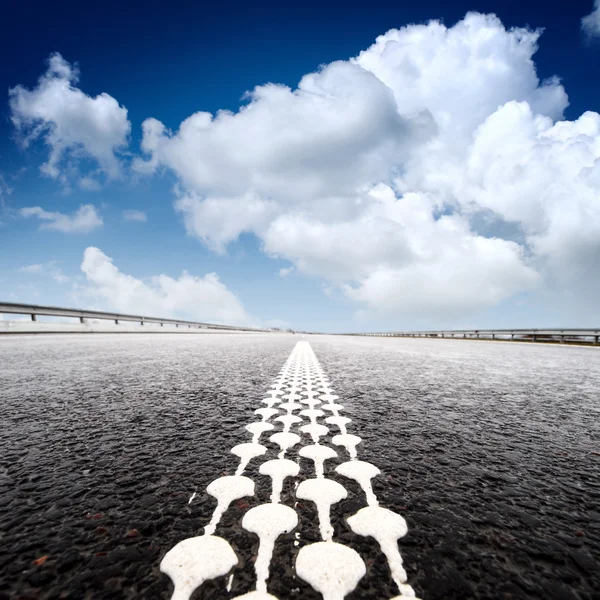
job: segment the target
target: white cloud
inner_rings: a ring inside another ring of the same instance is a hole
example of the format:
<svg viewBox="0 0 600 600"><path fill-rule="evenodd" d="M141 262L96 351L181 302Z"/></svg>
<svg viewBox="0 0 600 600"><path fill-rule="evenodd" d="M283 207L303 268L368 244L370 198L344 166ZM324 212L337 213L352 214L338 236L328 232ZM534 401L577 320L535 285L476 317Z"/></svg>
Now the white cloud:
<svg viewBox="0 0 600 600"><path fill-rule="evenodd" d="M473 142L465 156L465 168L460 179L454 178L445 188L466 211L488 210L499 219L518 224L525 237L529 250L540 260L549 262L555 275L568 275L575 267L579 271L586 259L600 249L600 115L589 111L575 121L562 121L555 124L549 119L534 114L527 103L510 102L499 109L482 124L473 137ZM448 163L437 162L438 174L443 178L447 173Z"/></svg>
<svg viewBox="0 0 600 600"><path fill-rule="evenodd" d="M34 139L42 137L51 150L48 160L40 169L48 176L66 181L65 161L85 157L94 159L109 178L117 178L122 171L117 153L127 146L130 127L126 108L120 106L114 98L105 93L90 97L76 87L79 75L77 65L71 65L57 52L49 57L48 71L40 77L36 88L29 90L20 85L8 90L12 122L23 136L23 142L26 146ZM92 180L85 177L79 183L85 188Z"/></svg>
<svg viewBox="0 0 600 600"><path fill-rule="evenodd" d="M582 18L581 22L581 26L584 32L589 38L593 38L600 37L600 0L594 0L594 6L593 11L588 15Z"/></svg>
<svg viewBox="0 0 600 600"><path fill-rule="evenodd" d="M146 214L142 211L134 209L123 210L123 220L128 221L147 222L147 218Z"/></svg>
<svg viewBox="0 0 600 600"><path fill-rule="evenodd" d="M18 212L23 217L36 217L43 221L39 229L54 230L69 233L86 233L102 226L104 222L93 205L90 204L81 206L72 216L57 212L49 212L38 206L21 208Z"/></svg>
<svg viewBox="0 0 600 600"><path fill-rule="evenodd" d="M562 119L569 100L557 77L540 82L533 63L540 32L521 28L506 30L496 16L471 13L451 28L436 21L389 31L353 60L336 62L303 77L296 90L272 84L256 87L238 112L194 113L173 133L155 118L145 121L142 148L148 159L135 161L135 168L146 173L167 166L178 175L180 183L175 208L183 214L186 230L220 253L244 231L257 234L267 255L291 261L299 271L323 277L369 312L455 318L491 306L516 293L538 286L562 287L576 276L584 296L590 297L600 277L593 265L600 254L600 116L590 112L571 122Z"/></svg>
<svg viewBox="0 0 600 600"><path fill-rule="evenodd" d="M100 183L95 179L91 177L86 176L80 178L78 182L79 187L84 190L91 191L100 191L101 187Z"/></svg>
<svg viewBox="0 0 600 600"><path fill-rule="evenodd" d="M20 273L21 272L30 273L39 273L43 271L44 265L42 264L30 264L32 265L27 265L19 268Z"/></svg>
<svg viewBox="0 0 600 600"><path fill-rule="evenodd" d="M223 284L215 273L208 273L203 278L192 275L185 271L177 279L164 275L153 276L147 281L142 281L120 271L99 248L89 247L85 250L81 266L89 285L85 293L95 298L105 307L121 312L161 317L171 317L184 319L227 324L246 325L253 323L237 296Z"/></svg>
<svg viewBox="0 0 600 600"><path fill-rule="evenodd" d="M279 270L279 274L281 277L285 277L291 274L295 269L295 267L291 266L293 267L282 268Z"/></svg>
<svg viewBox="0 0 600 600"><path fill-rule="evenodd" d="M5 199L6 196L10 196L13 192L13 188L8 185L4 176L1 172L0 174L0 208L4 208L6 204Z"/></svg>
<svg viewBox="0 0 600 600"><path fill-rule="evenodd" d="M62 270L58 265L57 261L47 261L49 262L27 265L20 268L18 271L29 274L34 274L49 275L54 280L59 283L67 283L72 279L65 275Z"/></svg>

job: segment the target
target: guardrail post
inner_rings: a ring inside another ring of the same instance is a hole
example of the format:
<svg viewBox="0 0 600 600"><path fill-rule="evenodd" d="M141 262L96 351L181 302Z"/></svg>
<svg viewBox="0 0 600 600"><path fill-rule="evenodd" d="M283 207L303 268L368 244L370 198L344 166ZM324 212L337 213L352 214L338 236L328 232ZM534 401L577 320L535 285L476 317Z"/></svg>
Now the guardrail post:
<svg viewBox="0 0 600 600"><path fill-rule="evenodd" d="M81 324L85 323L84 317L79 317L80 321Z"/></svg>
<svg viewBox="0 0 600 600"><path fill-rule="evenodd" d="M35 314L31 314L31 320L33 321L37 321L37 318Z"/></svg>
<svg viewBox="0 0 600 600"><path fill-rule="evenodd" d="M119 324L119 320L117 319L115 319L115 324L118 325Z"/></svg>
<svg viewBox="0 0 600 600"><path fill-rule="evenodd" d="M160 326L162 327L164 325L161 321Z"/></svg>
<svg viewBox="0 0 600 600"><path fill-rule="evenodd" d="M600 337L599 335L595 335L594 338L594 345L598 345L599 343Z"/></svg>
<svg viewBox="0 0 600 600"><path fill-rule="evenodd" d="M511 340L514 340L514 333L511 333Z"/></svg>
<svg viewBox="0 0 600 600"><path fill-rule="evenodd" d="M142 319L141 323L142 327L144 325L144 321Z"/></svg>
<svg viewBox="0 0 600 600"><path fill-rule="evenodd" d="M560 343L563 344L565 343L565 337L564 335L560 335Z"/></svg>
<svg viewBox="0 0 600 600"><path fill-rule="evenodd" d="M495 334L492 333L492 340L495 340Z"/></svg>
<svg viewBox="0 0 600 600"><path fill-rule="evenodd" d="M537 334L534 333L532 336L532 342L536 342L537 340Z"/></svg>

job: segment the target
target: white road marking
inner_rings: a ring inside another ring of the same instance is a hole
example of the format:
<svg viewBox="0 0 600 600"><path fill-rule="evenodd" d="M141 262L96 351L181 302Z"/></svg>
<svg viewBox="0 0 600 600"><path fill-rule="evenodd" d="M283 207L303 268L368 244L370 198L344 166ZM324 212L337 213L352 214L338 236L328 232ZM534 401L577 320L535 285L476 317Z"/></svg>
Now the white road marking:
<svg viewBox="0 0 600 600"><path fill-rule="evenodd" d="M313 502L316 507L322 541L301 547L295 563L296 574L323 595L324 600L341 600L354 589L366 572L364 561L355 550L334 541L335 532L330 519L332 507L349 495L343 485L326 477L325 468L326 461L340 458L339 452L320 440L331 433L323 422L340 430L330 441L336 446L344 448L350 459L334 468L342 476L356 481L364 492L367 505L346 520L355 535L375 537L387 561L400 595L391 600L414 599L414 590L407 583L397 540L407 533L406 523L400 515L380 506L372 488L371 480L381 473L376 466L358 459L357 447L362 441L359 436L348 433L347 428L352 420L339 414L345 407L335 402L340 397L334 394L308 342L298 342L261 404L267 406L253 411L261 420L248 424L245 428L252 436L251 442L240 443L230 451L241 459L234 475L217 478L207 488L207 492L217 499L217 505L203 536L185 539L167 553L161 563L161 570L170 576L175 586L172 600L188 600L193 592L206 580L230 574L226 589L230 592L237 558L227 541L213 535L222 516L233 501L255 493L255 483L243 474L249 462L267 453L268 447L258 442L262 435L278 426L283 428L269 436L269 442L280 449L276 459L262 462L258 472L271 478L270 502L249 509L242 519L242 528L259 536L259 549L255 564L256 589L240 596L235 600L278 600L266 591L275 542L282 534L289 533L297 527L296 501L293 508L280 503L285 479L299 476L301 465L284 457L295 445L302 444L297 454L314 462L314 478L293 482L296 498ZM296 531L289 547L299 546L300 532ZM313 443L305 444L308 437ZM188 503L196 496L195 491Z"/></svg>
<svg viewBox="0 0 600 600"><path fill-rule="evenodd" d="M257 444L261 436L265 431L269 431L275 428L273 424L260 421L262 422L255 422L245 426L246 430L253 434L252 442Z"/></svg>
<svg viewBox="0 0 600 600"><path fill-rule="evenodd" d="M294 424L302 422L302 418L295 415L287 414L282 416L275 419L276 422L281 422L284 426L283 432L288 433L290 429Z"/></svg>
<svg viewBox="0 0 600 600"><path fill-rule="evenodd" d="M312 501L316 505L319 522L320 533L323 541L331 541L333 537L334 531L330 521L330 514L331 506L346 498L348 493L343 486L335 481L323 478L317 479L310 479L302 481L298 487L296 494L299 499L304 499Z"/></svg>
<svg viewBox="0 0 600 600"><path fill-rule="evenodd" d="M291 507L275 503L259 505L251 509L247 512L242 521L242 527L247 530L258 535L260 541L258 554L255 564L256 578L257 576L256 590L263 593L267 592L267 582L270 564L274 548L275 541L281 534L290 532L297 526L298 520L296 512Z"/></svg>
<svg viewBox="0 0 600 600"><path fill-rule="evenodd" d="M352 592L366 572L365 564L357 552L346 546L331 541L327 542L320 542L305 546L300 550L296 562L296 573L316 590L322 594L324 600L342 600L348 593Z"/></svg>
<svg viewBox="0 0 600 600"><path fill-rule="evenodd" d="M337 458L337 452L330 447L317 444L302 447L299 451L300 456L313 460L315 466L316 478L324 478L324 462L329 459Z"/></svg>
<svg viewBox="0 0 600 600"><path fill-rule="evenodd" d="M277 414L279 414L280 411L276 409L272 408L259 408L261 409L256 409L253 413L258 414L263 417L262 418L263 421L267 421L273 416Z"/></svg>
<svg viewBox="0 0 600 600"><path fill-rule="evenodd" d="M332 443L339 446L343 446L353 460L357 458L356 446L363 440L358 436L350 434L337 434L332 439Z"/></svg>
<svg viewBox="0 0 600 600"><path fill-rule="evenodd" d="M264 445L252 442L237 445L231 449L231 453L237 456L241 459L235 474L238 475L242 475L251 459L266 454L267 449Z"/></svg>
<svg viewBox="0 0 600 600"><path fill-rule="evenodd" d="M297 434L286 432L279 432L270 436L270 441L278 445L281 451L277 458L284 458L286 451L294 446L300 442L301 438Z"/></svg>
<svg viewBox="0 0 600 600"><path fill-rule="evenodd" d="M205 535L212 535L216 529L221 517L230 505L232 501L248 496L254 496L254 482L250 479L244 476L239 476L235 475L222 477L212 482L207 488L207 493L217 499L217 504L210 523L205 528Z"/></svg>
<svg viewBox="0 0 600 600"><path fill-rule="evenodd" d="M370 536L376 539L385 555L391 570L393 579L399 588L406 582L407 576L402 564L402 559L398 549L397 540L407 534L407 526L403 517L385 508L378 506L369 506L359 510L356 514L347 520L349 526L357 534L365 537Z"/></svg>
<svg viewBox="0 0 600 600"><path fill-rule="evenodd" d="M372 490L371 479L382 472L376 466L364 461L355 460L339 464L335 470L340 474L346 477L357 481L365 493L367 502L371 506L377 506L378 502L376 497Z"/></svg>
<svg viewBox="0 0 600 600"><path fill-rule="evenodd" d="M298 476L299 470L299 465L291 460L280 458L280 459L268 461L264 463L260 466L259 471L261 474L270 476L272 480L272 486L271 503L278 503L280 500L280 496L285 478Z"/></svg>
<svg viewBox="0 0 600 600"><path fill-rule="evenodd" d="M318 444L320 438L325 436L329 433L329 429L325 426L320 424L315 423L311 423L300 427L300 432L309 434L315 444Z"/></svg>
<svg viewBox="0 0 600 600"><path fill-rule="evenodd" d="M341 434L347 434L346 424L347 425L352 422L350 418L339 416L330 416L325 419L326 424L336 425L339 429Z"/></svg>
<svg viewBox="0 0 600 600"><path fill-rule="evenodd" d="M201 586L204 581L227 574L238 562L235 553L227 541L221 538L209 535L189 538L180 542L166 554L161 562L160 569L170 577L174 584L174 590L171 600L188 600L194 590Z"/></svg>

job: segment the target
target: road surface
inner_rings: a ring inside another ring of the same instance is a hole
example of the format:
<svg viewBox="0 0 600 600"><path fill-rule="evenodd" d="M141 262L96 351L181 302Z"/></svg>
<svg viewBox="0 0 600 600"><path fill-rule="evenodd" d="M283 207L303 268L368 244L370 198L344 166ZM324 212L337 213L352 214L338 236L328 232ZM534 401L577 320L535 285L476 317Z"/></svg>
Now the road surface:
<svg viewBox="0 0 600 600"><path fill-rule="evenodd" d="M419 598L600 598L600 396L600 355L595 348L443 340L246 334L189 336L165 335L94 334L0 337L0 599L170 599L173 589L171 578L160 570L166 555L182 541L203 535L214 518L217 501L206 489L213 481L236 474L241 459L230 450L254 437L245 427L266 415L256 415L274 381L292 383L291 371L277 378L298 341L309 342L320 367L303 367L302 373L322 373L349 423L346 432L360 437L357 457L382 471L372 479L372 493L380 507L404 518L409 530L398 542L408 583ZM347 489L347 497L331 504L330 533L303 481L318 479L317 466L301 450L316 442L308 431L284 456L299 466L299 474L284 478L279 501L297 513L298 527L278 536L268 563L267 590L280 600L322 598L309 574L293 567L304 550L326 538L357 553L366 571L345 598L391 599L399 594L398 583L377 540L357 534L353 516L368 504L364 487L335 470L350 458L346 447L332 443L340 428L330 423L330 432L316 441L336 449L339 458L324 461L324 477ZM277 458L281 448L268 440L283 424L257 439L269 449L264 456L250 459L242 475L255 483L254 495L234 499L215 525L215 533L235 551L237 566L228 574L208 579L191 598L235 598L257 588L266 546L243 517L256 507L273 503L273 479L259 471L262 463ZM309 573L326 566L330 553L321 562L309 563ZM307 414L297 427L313 422ZM259 519L255 529L274 519Z"/></svg>

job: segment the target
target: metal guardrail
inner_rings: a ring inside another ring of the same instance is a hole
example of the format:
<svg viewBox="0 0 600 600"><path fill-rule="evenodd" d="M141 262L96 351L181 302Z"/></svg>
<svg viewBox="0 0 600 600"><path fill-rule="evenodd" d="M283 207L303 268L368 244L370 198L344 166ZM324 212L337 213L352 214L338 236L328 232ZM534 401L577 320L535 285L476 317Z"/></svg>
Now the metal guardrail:
<svg viewBox="0 0 600 600"><path fill-rule="evenodd" d="M521 329L453 330L425 331L388 332L374 333L354 333L346 335L389 337L417 337L459 339L484 339L520 341L568 343L586 343L598 345L600 341L600 328L578 329L566 328L564 329Z"/></svg>
<svg viewBox="0 0 600 600"><path fill-rule="evenodd" d="M337 335L392 337L417 337L455 339L484 339L541 342L600 344L600 328L576 329L572 327L562 329L488 329L386 332L360 333L346 333ZM37 321L37 316L49 316L77 318L82 324L88 319L93 319L114 321L117 325L121 322L136 322L142 324L172 325L179 327L218 330L260 332L281 331L277 329L265 329L214 324L201 322L98 311L36 305L0 302L0 314L11 314L30 315L32 321ZM307 334L312 332L296 331Z"/></svg>
<svg viewBox="0 0 600 600"><path fill-rule="evenodd" d="M180 327L219 330L262 332L268 332L272 330L246 327L241 327L182 320L115 313L90 310L73 309L57 307L10 303L0 303L0 313L30 315L32 321L37 321L37 316L49 316L78 318L81 323L85 323L86 319L113 320L117 325L121 322L139 322L142 326L146 323L165 325L174 325Z"/></svg>

